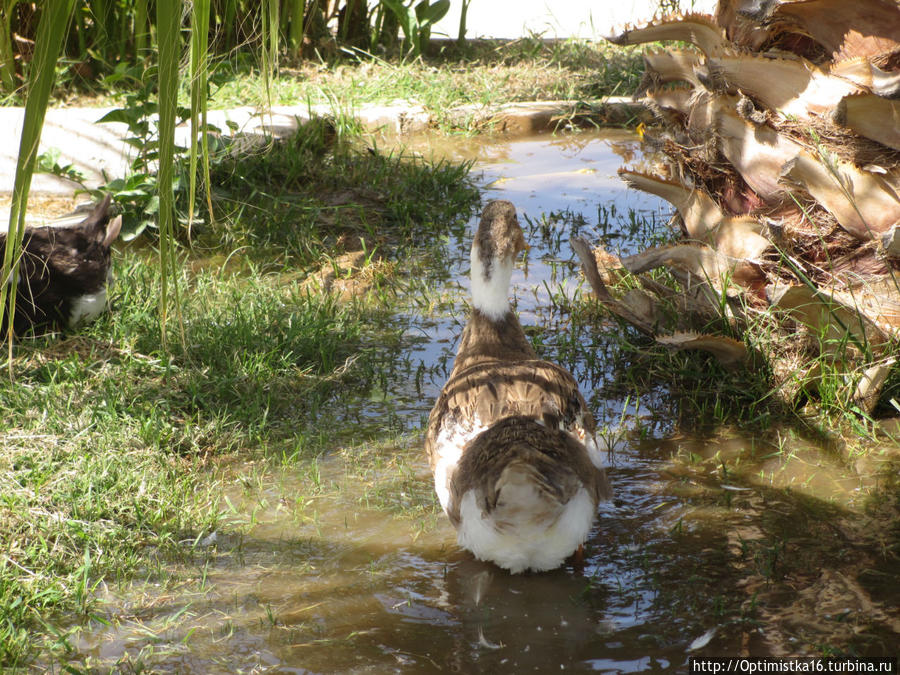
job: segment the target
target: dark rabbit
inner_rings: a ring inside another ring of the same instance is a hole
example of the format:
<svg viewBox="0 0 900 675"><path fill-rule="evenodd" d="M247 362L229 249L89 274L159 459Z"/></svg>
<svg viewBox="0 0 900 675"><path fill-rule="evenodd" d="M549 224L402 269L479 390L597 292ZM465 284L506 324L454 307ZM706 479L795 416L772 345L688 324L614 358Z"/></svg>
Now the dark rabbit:
<svg viewBox="0 0 900 675"><path fill-rule="evenodd" d="M14 333L19 336L29 333L38 334L76 327L99 316L107 306L106 297L110 274L110 256L111 246L121 230L121 216L111 220L109 215L110 199L108 194L83 222L70 226L50 226L27 228L24 235L19 273L15 315L13 321ZM6 233L0 233L0 257L5 253ZM1 325L4 337L8 326L7 316Z"/></svg>

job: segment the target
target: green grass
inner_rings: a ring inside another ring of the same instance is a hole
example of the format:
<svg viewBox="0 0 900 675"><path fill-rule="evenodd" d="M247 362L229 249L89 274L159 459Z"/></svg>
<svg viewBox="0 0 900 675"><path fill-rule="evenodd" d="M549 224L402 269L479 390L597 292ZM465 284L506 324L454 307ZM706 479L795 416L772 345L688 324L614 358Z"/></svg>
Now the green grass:
<svg viewBox="0 0 900 675"><path fill-rule="evenodd" d="M532 37L506 43L482 43L462 52L448 45L443 52L418 61L403 61L369 58L321 63L306 61L284 68L272 84L272 103L279 105L323 104L352 110L366 104L387 104L399 99L420 104L435 117L440 127L449 127L459 123L448 114L452 108L465 105L498 105L509 102L539 100L591 100L610 95L628 95L636 88L643 70L643 63L638 50L579 40L547 41ZM263 83L255 69L221 64L213 79L217 86L212 96L211 106L225 108L240 105L266 106L268 100Z"/></svg>
<svg viewBox="0 0 900 675"><path fill-rule="evenodd" d="M338 305L332 297L308 295L259 270L223 277L213 268L182 274L187 349L180 349L176 332L170 336L171 354L161 352L156 306L160 278L144 258L130 252L118 266L117 310L80 335L61 341L43 339L22 346L16 382L0 381L0 399L7 430L1 436L4 559L0 569L0 662L13 666L41 644L28 635L57 612L87 612L91 606L90 589L102 578L132 572L149 555L176 556L197 537L215 528L218 516L216 485L203 470L207 463L232 453L247 457L264 452L290 456L319 451L304 445L315 427L316 412L337 385L353 387L353 368L333 374L361 346L363 321L372 321L371 312L352 305Z"/></svg>
<svg viewBox="0 0 900 675"><path fill-rule="evenodd" d="M161 283L155 257L146 245L133 245L116 255L112 312L74 336L27 339L17 344L16 380L0 379L0 412L4 420L0 449L0 667L26 666L41 654L66 652L68 635L60 626L91 613L97 584L152 570L158 562L192 555L197 541L210 532L225 527L216 468L225 464L253 459L288 463L316 456L335 434L331 402L354 391L368 392L379 371L378 345L396 341L403 327L389 321L397 265L369 264L385 274L369 274L371 292L345 303L302 283L307 275L333 258L350 235L362 235L385 259L419 250L424 256L440 233L464 223L479 195L467 178L468 167L429 164L339 144L313 142L303 135L244 160L216 164L217 203L230 210L199 235L194 252L181 249L175 274L182 296L183 336L175 320L168 321L168 350L163 349L158 314ZM326 185L343 194L324 193Z"/></svg>
<svg viewBox="0 0 900 675"><path fill-rule="evenodd" d="M307 263L317 260L323 245L333 245L339 239L355 246L361 237L369 248L386 245L391 249L426 242L434 232L463 225L478 197L478 191L468 177L471 164L434 163L361 146L342 130L340 121L316 120L302 128L298 134L259 153L235 159L227 155L216 162L211 171L217 224L207 228L214 246L243 244L251 246L248 255L261 259ZM205 245L210 238L201 236L199 245Z"/></svg>

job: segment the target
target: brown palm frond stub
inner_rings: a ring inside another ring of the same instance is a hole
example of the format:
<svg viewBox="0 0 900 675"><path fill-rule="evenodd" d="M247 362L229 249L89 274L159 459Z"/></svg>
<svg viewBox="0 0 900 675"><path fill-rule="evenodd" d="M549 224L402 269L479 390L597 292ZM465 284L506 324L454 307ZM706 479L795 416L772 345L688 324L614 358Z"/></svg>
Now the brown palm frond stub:
<svg viewBox="0 0 900 675"><path fill-rule="evenodd" d="M674 205L680 226L672 244L620 259L581 240L573 242L595 295L613 314L674 349L705 349L730 368L743 367L742 348L731 343L735 335L769 359L776 389L780 378L820 377L816 359L827 359L845 372L847 401L873 411L900 346L900 49L900 4L893 0L774 0L721 0L713 15L668 15L643 26L631 26L609 39L618 44L675 41L693 44L649 49L645 55L646 74L638 98L655 113L658 124L643 133L645 152L654 154L650 171L619 170L627 186L657 195ZM705 329L717 311L730 335L713 336ZM650 279L650 270L664 267L670 275Z"/></svg>

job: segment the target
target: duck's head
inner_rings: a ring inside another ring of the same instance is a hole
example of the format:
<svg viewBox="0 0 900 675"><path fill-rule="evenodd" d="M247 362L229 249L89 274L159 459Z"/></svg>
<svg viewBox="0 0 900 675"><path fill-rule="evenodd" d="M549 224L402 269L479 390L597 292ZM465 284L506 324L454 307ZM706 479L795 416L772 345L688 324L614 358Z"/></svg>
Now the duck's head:
<svg viewBox="0 0 900 675"><path fill-rule="evenodd" d="M517 218L514 204L505 200L495 200L488 203L482 213L481 220L473 241L471 253L471 288L474 307L490 318L499 320L509 311L508 292L513 266L519 253L529 248Z"/></svg>

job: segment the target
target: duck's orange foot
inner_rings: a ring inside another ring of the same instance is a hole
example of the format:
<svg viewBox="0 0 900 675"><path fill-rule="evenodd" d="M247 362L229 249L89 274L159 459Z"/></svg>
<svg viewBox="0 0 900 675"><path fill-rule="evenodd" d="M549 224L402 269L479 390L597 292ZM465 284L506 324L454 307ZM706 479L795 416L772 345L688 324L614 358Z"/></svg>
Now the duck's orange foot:
<svg viewBox="0 0 900 675"><path fill-rule="evenodd" d="M576 570L583 571L585 563L584 554L584 547L581 543L577 548L572 554L569 558L569 561Z"/></svg>

